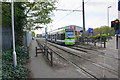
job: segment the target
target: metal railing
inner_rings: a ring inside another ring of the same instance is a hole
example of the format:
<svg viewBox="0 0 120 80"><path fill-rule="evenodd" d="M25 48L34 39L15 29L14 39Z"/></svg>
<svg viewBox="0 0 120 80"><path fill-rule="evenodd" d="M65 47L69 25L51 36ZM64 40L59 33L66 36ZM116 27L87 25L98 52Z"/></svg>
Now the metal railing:
<svg viewBox="0 0 120 80"><path fill-rule="evenodd" d="M53 50L51 49L47 46L42 44L37 40L36 40L38 44L38 46L41 48L37 48L36 46L36 58L38 55L38 53L43 53L43 54L51 65L52 67L53 65ZM38 51L39 50L41 51Z"/></svg>
<svg viewBox="0 0 120 80"><path fill-rule="evenodd" d="M97 43L100 44L101 44L101 48L102 47L106 48L106 41L107 43L106 39L98 40L85 38L84 42L85 40L85 44L86 42L88 46L90 44L92 43L95 47ZM83 39L80 38L78 42L76 43L83 43ZM102 45L103 44L103 46Z"/></svg>

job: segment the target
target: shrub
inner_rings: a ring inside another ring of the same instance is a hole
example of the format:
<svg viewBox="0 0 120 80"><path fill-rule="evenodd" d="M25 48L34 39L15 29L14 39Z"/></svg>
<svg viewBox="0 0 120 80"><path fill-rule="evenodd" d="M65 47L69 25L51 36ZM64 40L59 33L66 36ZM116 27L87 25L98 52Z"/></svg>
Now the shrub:
<svg viewBox="0 0 120 80"><path fill-rule="evenodd" d="M28 56L28 54L25 48L26 47L21 46L23 47L18 46L16 47L17 61L18 65L15 67L14 68L13 61L13 57L12 50L6 51L8 52L5 51L3 52L2 57L2 76L3 80L10 79L8 78L12 79L23 78L27 78L28 74L29 74L29 70L23 65L25 63Z"/></svg>
<svg viewBox="0 0 120 80"><path fill-rule="evenodd" d="M92 39L100 41L100 34L92 37L89 38ZM108 36L106 34L102 34L102 40L106 40Z"/></svg>

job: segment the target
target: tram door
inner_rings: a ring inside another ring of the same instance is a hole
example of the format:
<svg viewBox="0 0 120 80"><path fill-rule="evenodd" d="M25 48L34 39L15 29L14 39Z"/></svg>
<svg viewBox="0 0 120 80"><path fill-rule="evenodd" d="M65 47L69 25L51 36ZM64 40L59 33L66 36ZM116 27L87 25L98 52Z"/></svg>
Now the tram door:
<svg viewBox="0 0 120 80"><path fill-rule="evenodd" d="M57 38L57 37L55 33L55 43Z"/></svg>

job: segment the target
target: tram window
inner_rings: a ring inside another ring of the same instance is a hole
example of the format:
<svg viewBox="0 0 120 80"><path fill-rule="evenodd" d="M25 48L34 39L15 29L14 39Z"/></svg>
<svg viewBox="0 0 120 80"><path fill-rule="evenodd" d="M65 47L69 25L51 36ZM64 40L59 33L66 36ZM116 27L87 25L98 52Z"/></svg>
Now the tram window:
<svg viewBox="0 0 120 80"><path fill-rule="evenodd" d="M55 42L57 37L55 33L55 35Z"/></svg>
<svg viewBox="0 0 120 80"><path fill-rule="evenodd" d="M54 35L52 35L52 39L54 39Z"/></svg>
<svg viewBox="0 0 120 80"><path fill-rule="evenodd" d="M48 37L49 39L49 34Z"/></svg>
<svg viewBox="0 0 120 80"><path fill-rule="evenodd" d="M52 40L52 36L51 34L51 38Z"/></svg>
<svg viewBox="0 0 120 80"><path fill-rule="evenodd" d="M59 41L60 36L59 38L59 34L57 34L57 38Z"/></svg>
<svg viewBox="0 0 120 80"><path fill-rule="evenodd" d="M65 34L61 34L61 40L65 40Z"/></svg>
<svg viewBox="0 0 120 80"><path fill-rule="evenodd" d="M53 36L52 34L52 38L53 40Z"/></svg>

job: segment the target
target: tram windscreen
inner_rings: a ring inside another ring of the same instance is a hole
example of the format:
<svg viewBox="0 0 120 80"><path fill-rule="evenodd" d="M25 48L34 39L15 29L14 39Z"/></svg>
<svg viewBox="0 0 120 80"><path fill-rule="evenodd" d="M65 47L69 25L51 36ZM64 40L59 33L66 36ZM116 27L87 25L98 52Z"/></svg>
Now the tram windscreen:
<svg viewBox="0 0 120 80"><path fill-rule="evenodd" d="M74 37L74 33L72 29L67 30L69 29L66 30L67 39L73 39Z"/></svg>

